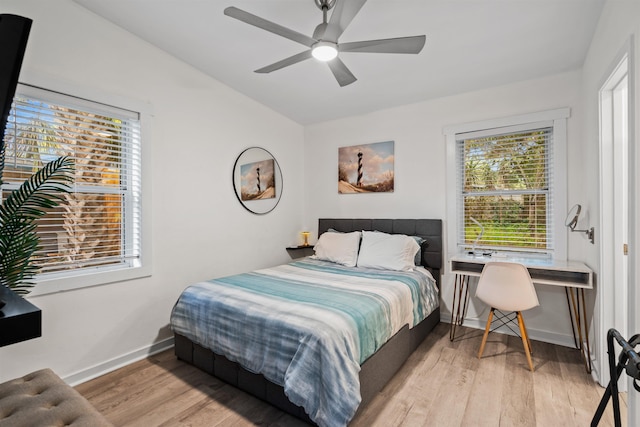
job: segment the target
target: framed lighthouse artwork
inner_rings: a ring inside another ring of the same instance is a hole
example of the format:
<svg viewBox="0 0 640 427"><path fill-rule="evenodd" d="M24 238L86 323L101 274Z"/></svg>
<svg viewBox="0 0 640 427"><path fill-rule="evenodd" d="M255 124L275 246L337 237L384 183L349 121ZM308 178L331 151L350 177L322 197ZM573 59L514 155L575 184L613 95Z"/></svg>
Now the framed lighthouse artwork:
<svg viewBox="0 0 640 427"><path fill-rule="evenodd" d="M394 192L394 141L385 141L371 144L342 147L338 148L338 193L347 194L390 192Z"/></svg>
<svg viewBox="0 0 640 427"><path fill-rule="evenodd" d="M269 213L277 206L282 194L282 174L278 163L273 155L265 149L260 147L249 147L240 153L235 162L233 169L233 187L237 198L242 206L251 213L259 215Z"/></svg>
<svg viewBox="0 0 640 427"><path fill-rule="evenodd" d="M241 200L243 201L272 198L276 197L274 166L274 158L248 163L240 166L241 182Z"/></svg>

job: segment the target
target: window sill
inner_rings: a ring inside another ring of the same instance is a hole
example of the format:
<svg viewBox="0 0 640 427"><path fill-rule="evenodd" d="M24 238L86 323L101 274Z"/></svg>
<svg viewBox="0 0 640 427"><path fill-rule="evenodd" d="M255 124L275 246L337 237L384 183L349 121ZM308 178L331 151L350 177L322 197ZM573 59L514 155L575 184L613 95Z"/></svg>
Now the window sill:
<svg viewBox="0 0 640 427"><path fill-rule="evenodd" d="M36 278L36 285L31 290L29 297L39 296L78 289L143 278L151 276L151 266L130 267L107 270L103 269L99 271L88 271L81 274L52 277Z"/></svg>

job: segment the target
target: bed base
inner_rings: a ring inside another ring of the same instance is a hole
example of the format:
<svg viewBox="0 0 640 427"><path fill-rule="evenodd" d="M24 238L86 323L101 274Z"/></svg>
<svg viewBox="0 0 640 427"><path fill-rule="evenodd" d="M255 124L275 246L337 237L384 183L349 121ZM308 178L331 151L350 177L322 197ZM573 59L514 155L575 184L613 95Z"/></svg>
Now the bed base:
<svg viewBox="0 0 640 427"><path fill-rule="evenodd" d="M315 425L309 418L303 408L290 402L284 392L283 387L275 384L266 379L263 375L249 372L236 363L203 347L181 335L175 333L175 354L179 359L191 364L233 386L269 403L274 406L310 424ZM406 325L373 355L362 364L359 376L360 380L362 402L359 407L358 412L367 405L395 374L413 352L440 321L440 310L438 308L418 325L411 330Z"/></svg>

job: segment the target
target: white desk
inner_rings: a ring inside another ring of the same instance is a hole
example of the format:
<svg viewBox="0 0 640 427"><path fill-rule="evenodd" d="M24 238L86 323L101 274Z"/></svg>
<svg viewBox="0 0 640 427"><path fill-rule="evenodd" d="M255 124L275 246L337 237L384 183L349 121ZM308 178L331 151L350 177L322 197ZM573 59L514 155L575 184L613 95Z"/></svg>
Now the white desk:
<svg viewBox="0 0 640 427"><path fill-rule="evenodd" d="M591 372L590 348L588 332L586 325L586 307L584 295L584 289L593 289L593 271L582 262L508 257L499 257L477 256L466 254L459 254L450 258L451 270L455 276L452 308L451 312L450 341L455 338L456 327L462 325L466 316L469 300L469 277L479 277L485 264L492 261L517 262L526 266L535 284L540 284L564 287L568 305L575 345L581 352L587 372ZM585 346L583 343L583 330Z"/></svg>

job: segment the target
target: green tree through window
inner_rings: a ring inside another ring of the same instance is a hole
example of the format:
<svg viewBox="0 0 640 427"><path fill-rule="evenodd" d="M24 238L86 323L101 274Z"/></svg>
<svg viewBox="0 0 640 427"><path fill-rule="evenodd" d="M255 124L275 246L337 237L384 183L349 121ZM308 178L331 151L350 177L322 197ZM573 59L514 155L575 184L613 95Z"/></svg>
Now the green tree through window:
<svg viewBox="0 0 640 427"><path fill-rule="evenodd" d="M484 233L478 244L479 247L490 249L508 249L545 252L553 247L548 237L551 195L549 185L552 173L550 166L552 127L519 132L464 139L458 139L458 151L461 164L461 189L462 219L464 226L459 229L463 234L460 240L465 245L471 246L478 236L481 229L470 218L477 220L484 228Z"/></svg>

